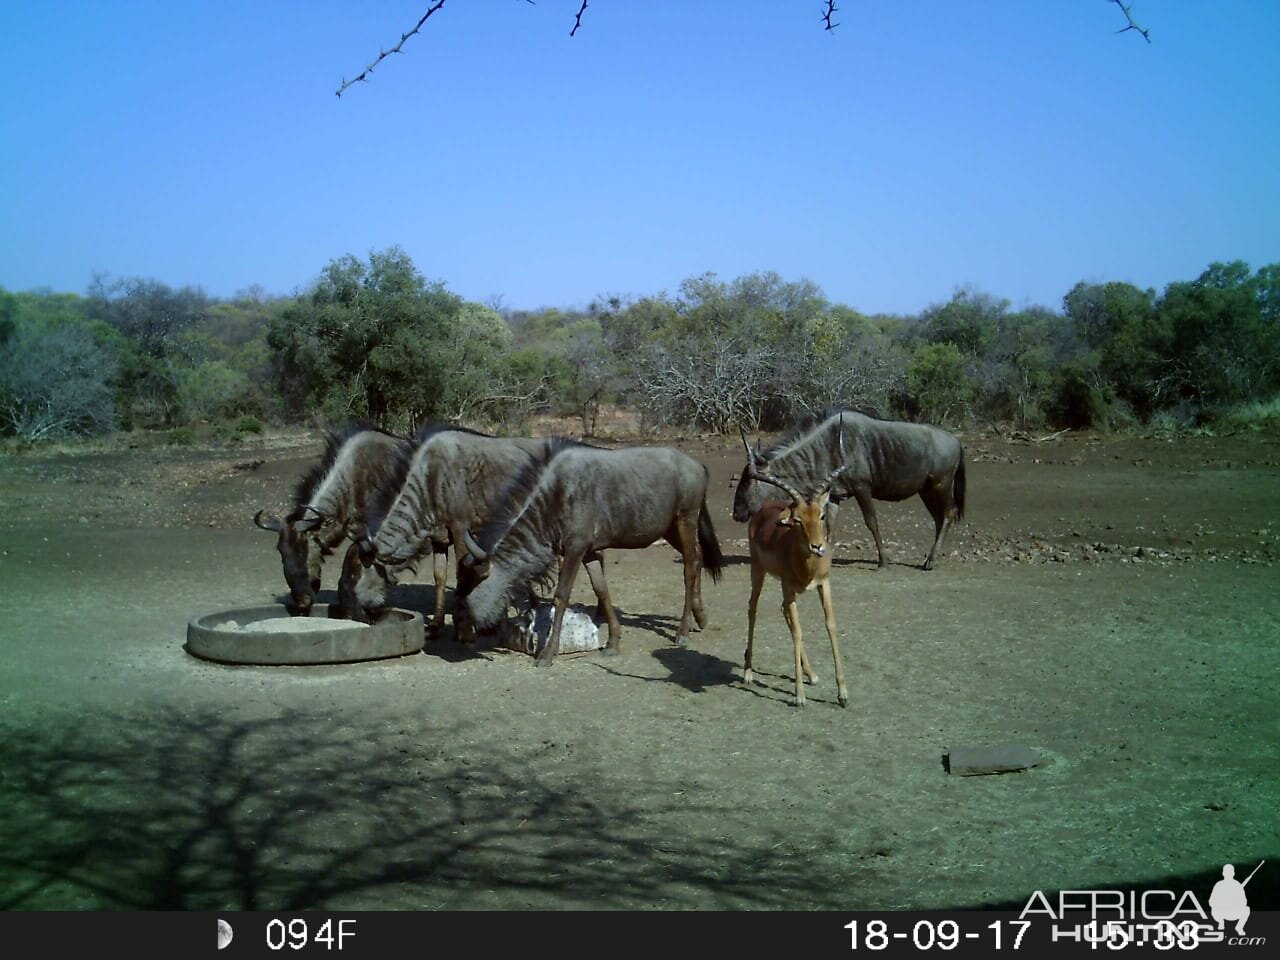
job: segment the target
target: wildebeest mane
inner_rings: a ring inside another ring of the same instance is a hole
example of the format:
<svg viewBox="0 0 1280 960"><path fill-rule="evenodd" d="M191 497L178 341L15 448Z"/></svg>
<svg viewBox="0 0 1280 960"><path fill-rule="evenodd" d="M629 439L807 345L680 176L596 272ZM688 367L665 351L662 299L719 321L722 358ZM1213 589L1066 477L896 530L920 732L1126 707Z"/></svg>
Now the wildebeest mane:
<svg viewBox="0 0 1280 960"><path fill-rule="evenodd" d="M413 434L413 449L419 447L437 434L444 432L457 432L481 437L492 438L492 435L476 430L458 425L430 421L420 424ZM412 456L412 449L409 455Z"/></svg>
<svg viewBox="0 0 1280 960"><path fill-rule="evenodd" d="M326 447L320 462L309 468L299 479L295 487L293 500L295 509L289 519L301 519L300 509L310 502L326 476L333 468L344 445L353 437L361 432L374 431L400 440L404 438L367 421L354 421L338 431L330 431L326 433Z"/></svg>
<svg viewBox="0 0 1280 960"><path fill-rule="evenodd" d="M385 471L376 476L371 498L365 506L365 536L372 536L380 527L406 480L413 460L414 443L406 438L398 437L399 441Z"/></svg>
<svg viewBox="0 0 1280 960"><path fill-rule="evenodd" d="M554 437L549 439L544 453L531 459L504 487L498 501L499 505L492 515L476 534L476 540L484 550L490 551L505 535L536 493L542 476L548 466L561 451L577 447L591 447L591 445L566 437Z"/></svg>
<svg viewBox="0 0 1280 960"><path fill-rule="evenodd" d="M829 419L842 413L857 413L874 420L884 420L878 414L871 410L840 405L831 405L818 412L804 415L785 433L767 448L760 452L767 459L805 437Z"/></svg>

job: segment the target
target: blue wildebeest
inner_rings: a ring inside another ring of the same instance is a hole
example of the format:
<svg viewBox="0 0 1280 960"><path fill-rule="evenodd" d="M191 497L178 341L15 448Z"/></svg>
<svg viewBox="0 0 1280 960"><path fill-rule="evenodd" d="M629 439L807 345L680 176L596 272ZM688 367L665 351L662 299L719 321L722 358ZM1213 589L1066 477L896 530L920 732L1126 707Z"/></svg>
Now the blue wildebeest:
<svg viewBox="0 0 1280 960"><path fill-rule="evenodd" d="M277 544L290 597L285 606L291 615L308 616L320 587L322 563L345 539L357 537L366 527L369 515L385 511L384 502L397 489L402 476L404 438L362 422L326 436L326 448L321 460L298 480L294 494L294 507L283 520L260 509L253 519L258 527L278 534ZM339 602L330 612L333 616L350 616L351 610L344 608L342 596L350 593L340 583Z"/></svg>
<svg viewBox="0 0 1280 960"><path fill-rule="evenodd" d="M412 567L430 551L432 555L435 590L434 613L430 628L437 631L444 624L448 550L451 544L458 559L464 555L463 531L479 527L489 519L504 487L536 457L547 454L548 441L544 439L495 437L464 428L429 423L420 428L411 447L402 448L406 461L401 485L382 516L370 518L368 536L350 546L343 569L361 570L354 594L359 619L374 620L386 609L389 589L401 572Z"/></svg>
<svg viewBox="0 0 1280 960"><path fill-rule="evenodd" d="M684 575L684 606L676 641L685 645L694 620L700 629L707 623L700 590L703 568L717 581L724 563L706 504L708 472L704 464L670 447L636 447L608 450L557 438L546 456L533 462L504 493L499 513L467 543L474 569L469 582L460 587L459 611L480 631L490 631L504 622L508 607L529 608L535 584L547 589L555 579L555 613L550 636L537 658L538 666L550 666L558 653L561 628L579 564L585 565L610 629L605 653L618 653L621 630L605 581L602 554L607 549L642 549L663 538L682 554Z"/></svg>
<svg viewBox="0 0 1280 960"><path fill-rule="evenodd" d="M965 470L962 444L954 435L936 426L883 420L855 410L833 409L801 422L763 452L748 445L748 465L798 488L813 487L841 463L838 443L842 435L846 450L845 465L831 487L831 505L852 497L859 503L865 524L874 537L881 570L887 565L873 500L900 501L918 494L935 520L935 540L922 569L931 570L938 559L948 525L963 518L965 491ZM732 517L740 522L746 522L767 496L748 470L743 469L735 494ZM829 511L829 535L836 511Z"/></svg>

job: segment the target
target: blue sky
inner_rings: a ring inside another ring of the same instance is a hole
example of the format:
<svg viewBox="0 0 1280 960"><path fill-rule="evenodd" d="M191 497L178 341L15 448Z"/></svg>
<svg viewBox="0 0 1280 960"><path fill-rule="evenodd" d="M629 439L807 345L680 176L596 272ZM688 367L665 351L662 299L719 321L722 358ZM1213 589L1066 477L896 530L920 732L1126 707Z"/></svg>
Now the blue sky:
<svg viewBox="0 0 1280 960"><path fill-rule="evenodd" d="M419 19L430 0L197 0L77 2L6 0L0 10L0 287L84 292L95 272L197 286L221 298L254 284L283 295L305 288L332 258L403 246L423 274L465 297L515 308L582 307L598 296L675 293L682 279L710 271L726 280L763 269L816 283L831 300L867 312L914 313L966 285L1012 301L1056 308L1075 282L1121 280L1152 288L1197 276L1210 262L1242 259L1255 268L1280 260L1280 3L1275 0L1133 0L1133 17L1152 34L1119 33L1124 14L1108 0L838 0L838 30L822 31L821 0L591 0L576 37L567 36L580 0L451 0L395 55L339 98L334 91Z"/></svg>

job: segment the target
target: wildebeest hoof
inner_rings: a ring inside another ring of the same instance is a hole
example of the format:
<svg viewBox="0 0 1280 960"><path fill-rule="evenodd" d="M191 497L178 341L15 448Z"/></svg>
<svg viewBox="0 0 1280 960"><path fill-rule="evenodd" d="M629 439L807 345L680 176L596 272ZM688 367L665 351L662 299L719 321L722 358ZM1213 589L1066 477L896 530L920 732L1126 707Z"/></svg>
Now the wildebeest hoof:
<svg viewBox="0 0 1280 960"><path fill-rule="evenodd" d="M551 666L554 660L549 659L543 659L539 657L535 660L536 668L547 668Z"/></svg>
<svg viewBox="0 0 1280 960"><path fill-rule="evenodd" d="M609 657L618 656L620 652L619 648L607 646L599 650L599 655Z"/></svg>

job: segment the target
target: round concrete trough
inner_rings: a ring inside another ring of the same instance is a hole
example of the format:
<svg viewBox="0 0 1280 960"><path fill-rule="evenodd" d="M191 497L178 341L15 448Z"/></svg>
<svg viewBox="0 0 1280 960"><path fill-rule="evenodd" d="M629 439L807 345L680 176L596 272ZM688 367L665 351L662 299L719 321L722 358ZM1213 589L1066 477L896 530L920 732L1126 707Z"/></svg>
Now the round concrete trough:
<svg viewBox="0 0 1280 960"><path fill-rule="evenodd" d="M421 613L393 608L378 623L366 626L351 626L349 621L328 619L328 605L318 604L312 610L310 621L323 619L333 627L289 631L249 632L227 627L232 623L241 627L260 621L288 617L287 611L280 605L228 610L201 615L189 621L185 649L194 656L222 663L267 665L300 665L346 663L395 657L422 651L425 640L424 622Z"/></svg>

